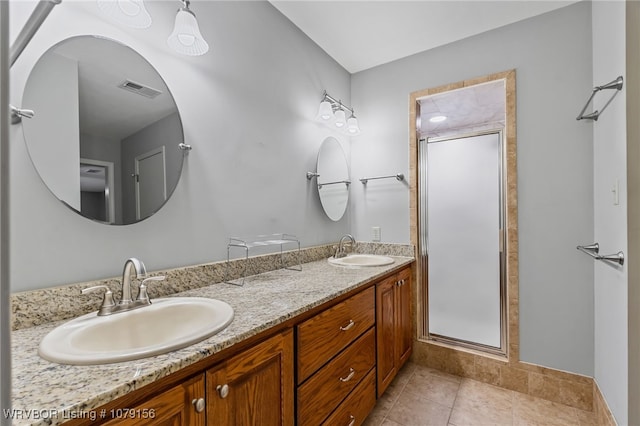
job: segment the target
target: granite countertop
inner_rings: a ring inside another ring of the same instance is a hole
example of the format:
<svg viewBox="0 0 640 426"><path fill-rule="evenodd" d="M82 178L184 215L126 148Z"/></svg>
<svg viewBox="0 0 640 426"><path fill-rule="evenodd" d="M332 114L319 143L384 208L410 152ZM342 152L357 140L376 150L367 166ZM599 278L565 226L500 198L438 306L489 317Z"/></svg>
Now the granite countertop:
<svg viewBox="0 0 640 426"><path fill-rule="evenodd" d="M173 295L214 298L227 302L235 309L234 320L225 330L201 342L176 351L135 361L92 366L75 366L52 363L39 357L37 350L40 340L50 331L65 321L56 322L12 332L13 410L13 425L56 425L74 418L101 417L95 408L168 375L348 292L364 284L411 263L414 259L410 257L393 256L395 263L387 266L360 268L347 268L330 265L325 259L303 264L301 271L282 269L248 277L243 287L222 283L183 292Z"/></svg>

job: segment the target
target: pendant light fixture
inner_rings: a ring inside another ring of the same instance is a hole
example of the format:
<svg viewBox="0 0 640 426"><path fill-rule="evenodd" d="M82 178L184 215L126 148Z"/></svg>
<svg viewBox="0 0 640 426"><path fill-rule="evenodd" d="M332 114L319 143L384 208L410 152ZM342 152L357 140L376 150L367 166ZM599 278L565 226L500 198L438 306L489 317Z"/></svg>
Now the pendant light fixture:
<svg viewBox="0 0 640 426"><path fill-rule="evenodd" d="M113 21L126 26L139 29L147 28L151 25L152 21L150 14L146 10L143 0L99 0L96 2L101 13Z"/></svg>
<svg viewBox="0 0 640 426"><path fill-rule="evenodd" d="M337 100L329 95L325 90L318 111L317 120L331 125L331 126L347 133L351 136L354 136L360 134L360 130L357 119L355 116L353 108L344 105L341 101ZM346 111L350 114L348 120L347 118Z"/></svg>
<svg viewBox="0 0 640 426"><path fill-rule="evenodd" d="M183 6L177 12L173 31L167 40L168 45L173 49L179 53L191 56L197 56L205 54L209 50L209 46L200 32L197 20L195 15L189 8L190 0L182 0Z"/></svg>

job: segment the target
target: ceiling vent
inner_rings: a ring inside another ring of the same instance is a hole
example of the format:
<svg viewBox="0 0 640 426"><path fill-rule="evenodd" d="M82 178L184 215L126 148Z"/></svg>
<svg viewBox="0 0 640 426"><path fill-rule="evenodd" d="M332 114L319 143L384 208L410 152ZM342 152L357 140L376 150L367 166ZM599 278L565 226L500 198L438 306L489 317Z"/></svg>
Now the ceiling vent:
<svg viewBox="0 0 640 426"><path fill-rule="evenodd" d="M129 80L125 80L124 82L118 85L118 87L140 95L144 96L148 98L154 98L161 94L162 92L158 90Z"/></svg>

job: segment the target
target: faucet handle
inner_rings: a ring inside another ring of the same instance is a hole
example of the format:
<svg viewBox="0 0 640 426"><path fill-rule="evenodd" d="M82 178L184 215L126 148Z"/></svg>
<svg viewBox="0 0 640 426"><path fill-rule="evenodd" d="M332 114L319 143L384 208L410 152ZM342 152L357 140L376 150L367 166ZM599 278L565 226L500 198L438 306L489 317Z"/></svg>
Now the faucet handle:
<svg viewBox="0 0 640 426"><path fill-rule="evenodd" d="M85 294L101 290L105 290L103 300L98 312L99 315L106 312L110 312L115 305L115 302L113 298L113 294L109 287L105 285L99 285L86 288L81 291L81 294Z"/></svg>
<svg viewBox="0 0 640 426"><path fill-rule="evenodd" d="M152 281L161 281L165 280L166 276L153 276L155 277L150 277L143 280L139 287L139 292L138 297L137 299L146 303L151 303L148 296L147 289L147 284L145 283Z"/></svg>

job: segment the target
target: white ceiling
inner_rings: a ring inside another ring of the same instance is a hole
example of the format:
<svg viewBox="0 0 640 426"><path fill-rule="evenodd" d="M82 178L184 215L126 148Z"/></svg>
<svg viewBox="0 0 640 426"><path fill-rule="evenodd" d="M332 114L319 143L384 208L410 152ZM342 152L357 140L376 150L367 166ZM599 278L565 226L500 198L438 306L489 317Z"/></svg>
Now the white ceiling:
<svg viewBox="0 0 640 426"><path fill-rule="evenodd" d="M269 0L272 4L349 72L354 73L465 38L559 8L577 2L573 0L546 0L542 1L522 0L491 0L423 0L401 1L361 0L310 0L306 1L280 0Z"/></svg>
<svg viewBox="0 0 640 426"><path fill-rule="evenodd" d="M80 133L111 138L119 141L176 111L176 105L163 79L147 61L132 49L102 37L83 36L70 38L57 45L51 52L78 61L80 123ZM153 99L119 88L121 84L128 80L157 90L162 93Z"/></svg>

